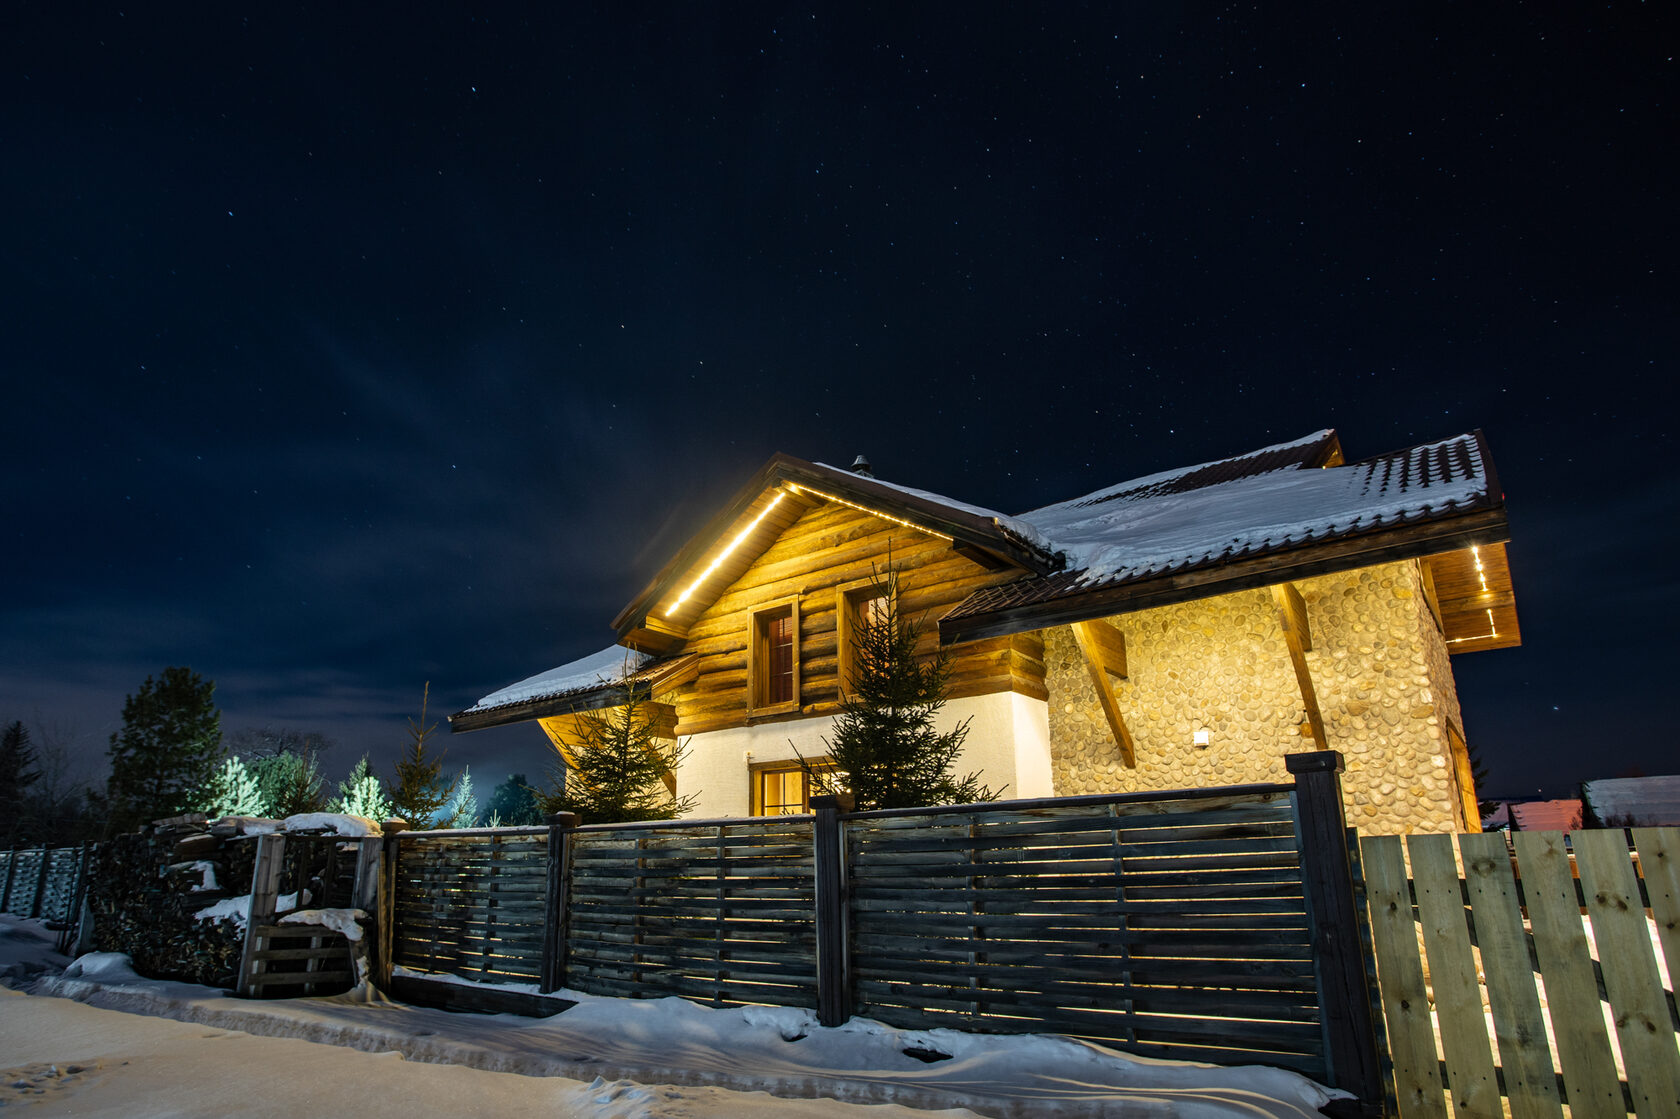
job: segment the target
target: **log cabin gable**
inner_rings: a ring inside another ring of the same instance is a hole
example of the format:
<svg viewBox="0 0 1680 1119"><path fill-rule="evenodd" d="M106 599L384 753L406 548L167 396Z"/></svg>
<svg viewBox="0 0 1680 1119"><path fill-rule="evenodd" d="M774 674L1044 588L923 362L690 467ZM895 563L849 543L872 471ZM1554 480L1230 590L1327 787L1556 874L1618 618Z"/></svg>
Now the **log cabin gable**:
<svg viewBox="0 0 1680 1119"><path fill-rule="evenodd" d="M1017 534L1002 519L978 509L834 468L777 454L695 535L613 621L620 645L664 656L685 649L694 625L803 515L820 506L835 505L868 515L904 530L941 540L944 547L1006 580L1029 574L1044 575L1060 567L1061 558Z"/></svg>
<svg viewBox="0 0 1680 1119"><path fill-rule="evenodd" d="M686 621L682 651L696 658L696 678L675 697L679 732L686 735L762 722L831 714L839 710L851 650L846 645L857 620L850 613L866 610L877 597L889 568L897 571L900 614L920 623L922 648L931 656L938 650L937 618L975 589L1020 577L1019 568L981 563L955 548L949 536L842 501L818 500L744 562L728 584L707 588L705 602ZM963 646L951 652L952 696L1014 690L1043 696L1042 641L1029 636ZM791 647L777 645L788 626L792 627Z"/></svg>

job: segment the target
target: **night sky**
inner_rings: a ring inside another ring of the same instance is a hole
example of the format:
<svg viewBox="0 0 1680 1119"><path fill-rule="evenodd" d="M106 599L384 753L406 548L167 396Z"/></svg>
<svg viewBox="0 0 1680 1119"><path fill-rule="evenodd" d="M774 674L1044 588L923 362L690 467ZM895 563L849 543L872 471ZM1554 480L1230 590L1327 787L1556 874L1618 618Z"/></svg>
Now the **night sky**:
<svg viewBox="0 0 1680 1119"><path fill-rule="evenodd" d="M1522 648L1455 659L1467 730L1501 794L1566 793L1581 778L1680 771L1674 754L1677 308L1676 24L1670 4L1352 6L1329 15L1220 6L905 5L753 8L475 5L131 6L26 2L0 16L0 357L6 417L0 603L0 716L47 728L99 778L125 695L168 664L213 677L226 731L265 725L327 732L334 779L366 751L387 771L430 680L433 717L611 642L610 620L681 543L775 450L844 466L865 452L882 478L1014 513L1127 478L1337 427L1349 460L1483 427L1508 497ZM546 740L530 726L442 738L450 768L470 762L482 793L511 770L542 771Z"/></svg>

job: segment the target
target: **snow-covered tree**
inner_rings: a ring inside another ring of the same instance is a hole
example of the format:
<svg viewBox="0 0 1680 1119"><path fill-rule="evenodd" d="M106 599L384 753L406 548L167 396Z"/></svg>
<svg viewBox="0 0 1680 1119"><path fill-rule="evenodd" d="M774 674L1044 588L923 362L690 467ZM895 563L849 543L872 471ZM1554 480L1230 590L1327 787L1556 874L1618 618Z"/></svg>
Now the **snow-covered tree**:
<svg viewBox="0 0 1680 1119"><path fill-rule="evenodd" d="M379 821L391 818L393 811L391 803L386 797L378 778L372 772L365 754L352 769L347 779L338 786L339 796L329 805L333 811Z"/></svg>
<svg viewBox="0 0 1680 1119"><path fill-rule="evenodd" d="M249 816L264 817L272 814L273 810L256 777L238 755L230 755L223 762L201 792L200 806L212 819L228 816Z"/></svg>
<svg viewBox="0 0 1680 1119"><path fill-rule="evenodd" d="M455 782L453 795L440 816L438 827L454 829L475 827L478 820L479 809L470 774L470 767L465 767Z"/></svg>
<svg viewBox="0 0 1680 1119"><path fill-rule="evenodd" d="M319 811L326 802L322 792L322 780L315 757L298 753L284 752L256 758L249 766L273 815L277 817Z"/></svg>

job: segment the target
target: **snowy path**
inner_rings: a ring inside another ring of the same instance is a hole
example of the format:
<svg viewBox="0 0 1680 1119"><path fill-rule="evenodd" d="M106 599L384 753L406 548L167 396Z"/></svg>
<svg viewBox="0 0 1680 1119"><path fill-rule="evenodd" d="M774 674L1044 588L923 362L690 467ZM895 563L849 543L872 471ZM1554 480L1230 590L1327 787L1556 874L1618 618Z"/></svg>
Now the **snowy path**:
<svg viewBox="0 0 1680 1119"><path fill-rule="evenodd" d="M409 1100L391 1116L502 1114L523 1103L550 1115L613 1119L692 1116L720 1119L863 1115L892 1118L936 1112L954 1117L1180 1116L1189 1119L1314 1119L1328 1092L1296 1074L1260 1067L1236 1069L1125 1058L1107 1050L1054 1036L991 1037L946 1031L902 1031L864 1020L823 1030L806 1011L778 1008L710 1009L675 999L639 1001L582 997L579 1005L550 1019L446 1013L374 998L238 1001L212 989L135 977L120 957L87 957L61 977L62 959L25 996L0 990L0 1069L29 1081L42 1065L103 1064L33 1098L63 1095L66 1114L157 1115L293 1115L346 1110L377 1119L386 1093ZM0 964L30 954L31 923L0 917ZM903 1053L909 1047L948 1053L951 1059L925 1063ZM481 1112L478 1103L507 1099Z"/></svg>

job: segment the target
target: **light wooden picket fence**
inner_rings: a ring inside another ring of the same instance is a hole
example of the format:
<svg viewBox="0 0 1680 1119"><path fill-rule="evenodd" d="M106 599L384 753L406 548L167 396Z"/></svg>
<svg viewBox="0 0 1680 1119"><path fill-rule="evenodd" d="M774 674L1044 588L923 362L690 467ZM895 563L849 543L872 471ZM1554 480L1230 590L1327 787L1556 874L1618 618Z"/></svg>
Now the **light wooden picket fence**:
<svg viewBox="0 0 1680 1119"><path fill-rule="evenodd" d="M1664 987L1651 926L1671 976L1680 969L1680 828L1637 828L1605 831L1515 833L1509 848L1504 833L1366 837L1359 844L1396 1100L1401 1118L1469 1117L1680 1117L1680 1036L1672 982Z"/></svg>

